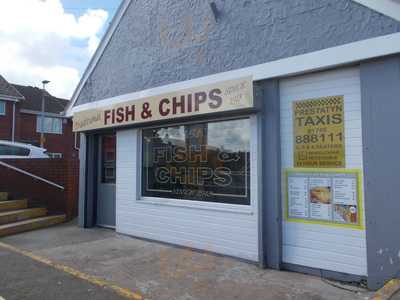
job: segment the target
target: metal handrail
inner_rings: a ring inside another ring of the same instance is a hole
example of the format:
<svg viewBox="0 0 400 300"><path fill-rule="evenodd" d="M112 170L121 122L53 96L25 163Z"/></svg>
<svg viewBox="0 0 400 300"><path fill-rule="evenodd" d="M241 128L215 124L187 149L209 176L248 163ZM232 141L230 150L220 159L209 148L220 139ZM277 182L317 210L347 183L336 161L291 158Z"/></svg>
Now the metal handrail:
<svg viewBox="0 0 400 300"><path fill-rule="evenodd" d="M46 183L53 186L63 190L65 189L64 187L53 182L36 175L32 174L33 173L28 172L16 167L6 163L2 161L0 161L0 165L1 165L8 168L18 172L25 175L29 176L38 180Z"/></svg>

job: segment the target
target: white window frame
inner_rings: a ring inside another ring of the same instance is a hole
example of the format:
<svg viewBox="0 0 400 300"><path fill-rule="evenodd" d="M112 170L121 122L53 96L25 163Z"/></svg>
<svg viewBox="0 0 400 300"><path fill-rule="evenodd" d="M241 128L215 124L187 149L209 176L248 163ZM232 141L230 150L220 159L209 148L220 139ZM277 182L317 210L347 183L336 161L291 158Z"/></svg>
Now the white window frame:
<svg viewBox="0 0 400 300"><path fill-rule="evenodd" d="M257 213L258 202L260 198L259 187L259 177L261 169L258 165L260 161L259 155L260 156L258 144L260 140L257 119L256 115L244 115L233 118L229 118L207 119L206 122L225 121L245 118L249 118L250 122L250 128L251 132L250 139L250 205L244 205L224 203L179 199L142 196L142 145L142 131L151 128L156 128L160 126L154 126L138 129L137 151L136 186L137 195L135 201L144 204L180 207L198 209L218 211L252 215ZM167 124L169 126L185 125L198 122L190 122Z"/></svg>
<svg viewBox="0 0 400 300"><path fill-rule="evenodd" d="M51 127L52 127L51 130L43 130L43 133L50 134L57 134L62 135L63 133L63 123L62 118L58 118L54 117L44 116L44 121L47 119L51 119L52 124ZM42 133L42 123L41 119L42 117L41 115L37 115L36 122L36 129L37 133ZM60 122L60 124L59 131L54 130L55 126L55 121ZM43 126L44 124L46 122L43 122Z"/></svg>
<svg viewBox="0 0 400 300"><path fill-rule="evenodd" d="M3 107L3 109L0 109L0 116L5 116L6 114L6 102L1 100L0 101L0 108Z"/></svg>

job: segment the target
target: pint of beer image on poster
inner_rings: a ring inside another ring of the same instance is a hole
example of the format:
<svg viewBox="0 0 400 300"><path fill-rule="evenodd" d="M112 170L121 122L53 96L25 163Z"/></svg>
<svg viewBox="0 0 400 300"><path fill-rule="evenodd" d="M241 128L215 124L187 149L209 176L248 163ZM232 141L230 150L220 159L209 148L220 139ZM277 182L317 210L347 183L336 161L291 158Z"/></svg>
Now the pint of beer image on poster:
<svg viewBox="0 0 400 300"><path fill-rule="evenodd" d="M286 208L286 220L288 221L328 225L343 227L348 227L358 229L362 229L362 217L361 170L329 169L322 169L316 170L295 168L297 169L286 169Z"/></svg>
<svg viewBox="0 0 400 300"><path fill-rule="evenodd" d="M293 123L294 163L294 167L305 168L345 168L345 153L344 130L344 96L330 96L327 97L297 101L293 102Z"/></svg>

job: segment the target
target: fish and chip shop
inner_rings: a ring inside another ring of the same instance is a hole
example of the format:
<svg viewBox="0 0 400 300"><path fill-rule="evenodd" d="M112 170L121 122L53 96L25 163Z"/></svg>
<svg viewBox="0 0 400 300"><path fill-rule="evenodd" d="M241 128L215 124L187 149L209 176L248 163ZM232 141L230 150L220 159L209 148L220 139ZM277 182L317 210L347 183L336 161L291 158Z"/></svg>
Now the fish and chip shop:
<svg viewBox="0 0 400 300"><path fill-rule="evenodd" d="M206 19L215 12L206 4L196 4L198 11L191 15L192 6L182 5L175 13L193 16L187 20L193 28L185 34L191 34L208 20L205 36L180 41L185 47L172 46L170 39L177 38L175 34L159 35L152 26L148 28L147 39L158 41L159 51L146 53L131 46L140 41L140 35L132 36L130 25L137 23L138 14L150 14L139 2L124 1L75 92L69 114L73 116L74 130L81 135L80 162L80 196L79 225L86 228L97 226L111 228L122 234L221 254L245 260L263 267L294 271L351 282L365 282L370 289L377 289L400 272L400 201L398 189L400 175L400 117L400 37L398 32L379 32L384 28L400 28L399 22L382 15L379 29L366 23L345 42L338 36L333 44L321 50L310 40L302 54L288 44L286 55L272 61L267 52L252 61L253 52L245 45L223 35L226 19L231 14L246 14L250 11L239 11L233 6L215 19ZM374 16L379 13L354 1L346 1L352 10L343 9L339 12L351 22L358 23L350 17L356 12ZM171 22L162 32L188 29L172 19L163 19L163 11L160 7L160 20ZM233 27L251 37L253 27L249 24L247 28ZM278 1L251 3L261 9ZM263 53L257 45L263 41L249 38L247 42ZM226 42L222 47L207 35L218 36ZM316 22L323 22L324 16L317 17L305 8L304 14L310 13ZM327 5L325 13L330 14L336 5ZM235 62L226 67L227 56ZM210 44L217 50L208 50ZM280 2L279 6L291 5Z"/></svg>

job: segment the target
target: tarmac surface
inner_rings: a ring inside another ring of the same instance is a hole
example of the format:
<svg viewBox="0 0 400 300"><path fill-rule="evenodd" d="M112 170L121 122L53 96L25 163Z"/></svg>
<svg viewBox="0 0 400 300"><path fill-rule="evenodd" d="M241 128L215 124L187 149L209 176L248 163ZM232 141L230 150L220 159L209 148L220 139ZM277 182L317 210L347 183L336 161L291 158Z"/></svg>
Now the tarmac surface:
<svg viewBox="0 0 400 300"><path fill-rule="evenodd" d="M26 251L55 263L63 265L129 290L147 299L168 300L214 300L255 299L342 300L372 299L373 293L353 286L346 286L350 291L333 286L320 278L297 273L260 269L255 265L232 258L181 248L120 235L111 230L98 228L90 229L78 228L75 222L54 227L16 235L0 239L0 242ZM44 264L22 254L4 249L0 246L0 297L7 299L124 299L112 290L91 283Z"/></svg>
<svg viewBox="0 0 400 300"><path fill-rule="evenodd" d="M7 250L0 249L0 264L1 268L0 283L0 296L7 300L43 299L55 300L95 299L104 300L123 300L125 299L106 289L81 280L65 273L44 265L29 258L12 252Z"/></svg>

